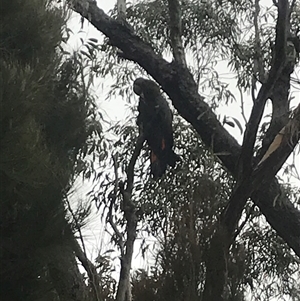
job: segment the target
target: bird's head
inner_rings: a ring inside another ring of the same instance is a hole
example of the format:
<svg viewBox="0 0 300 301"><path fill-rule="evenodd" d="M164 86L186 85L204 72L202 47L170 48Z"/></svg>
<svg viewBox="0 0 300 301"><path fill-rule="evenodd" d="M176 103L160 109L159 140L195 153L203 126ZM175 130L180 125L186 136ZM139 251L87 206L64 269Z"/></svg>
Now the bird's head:
<svg viewBox="0 0 300 301"><path fill-rule="evenodd" d="M134 81L133 88L134 93L140 96L143 92L143 86L145 81L146 80L142 78L138 78Z"/></svg>
<svg viewBox="0 0 300 301"><path fill-rule="evenodd" d="M153 102L158 95L160 95L160 89L159 87L154 81L142 78L138 78L134 81L133 88L134 93L146 99L144 100L148 102Z"/></svg>

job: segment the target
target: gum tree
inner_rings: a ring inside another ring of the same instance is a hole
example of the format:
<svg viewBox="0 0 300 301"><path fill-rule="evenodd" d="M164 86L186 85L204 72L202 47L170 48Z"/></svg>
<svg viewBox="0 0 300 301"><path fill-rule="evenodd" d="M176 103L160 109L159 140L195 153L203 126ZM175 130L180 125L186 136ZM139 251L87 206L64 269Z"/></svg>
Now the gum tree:
<svg viewBox="0 0 300 301"><path fill-rule="evenodd" d="M258 1L150 1L144 1L133 5L129 5L118 14L114 11L110 17L92 0L68 1L72 8L104 34L107 39L102 48L105 52L101 73L105 74L114 69L116 80L116 85L121 93L127 93L131 79L140 74L151 76L168 96L179 115L183 118L194 128L202 142L228 171L235 181L232 191L214 226L205 255L205 283L202 293L202 300L222 300L227 276L228 258L236 240L242 214L246 207L246 202L251 199L264 216L269 224L298 257L300 253L300 213L296 205L287 195L275 176L296 146L299 140L299 127L300 111L299 106L291 112L289 107L291 83L300 84L292 76L299 58L299 7L296 1L277 0L267 9ZM251 95L251 112L243 132L243 140L240 145L218 119L214 109L223 99L237 98L219 78L216 66L219 60L226 60L236 77L239 90L242 96L249 91ZM124 201L132 191L134 162L130 162L127 170L128 182L122 190ZM131 260L119 282L125 284L117 300L125 300ZM266 128L262 127L262 120L267 101L272 102L272 114ZM134 221L131 241L134 241L136 228L136 216L127 214L126 221L127 226ZM129 240L121 244L125 256L130 247L125 243ZM127 213L134 212L130 199ZM172 61L167 60L168 51L172 53ZM124 8L124 2L118 6ZM133 151L136 160L138 154ZM110 220L113 229L115 223ZM136 144L141 148L141 141ZM202 96L206 94L216 97Z"/></svg>

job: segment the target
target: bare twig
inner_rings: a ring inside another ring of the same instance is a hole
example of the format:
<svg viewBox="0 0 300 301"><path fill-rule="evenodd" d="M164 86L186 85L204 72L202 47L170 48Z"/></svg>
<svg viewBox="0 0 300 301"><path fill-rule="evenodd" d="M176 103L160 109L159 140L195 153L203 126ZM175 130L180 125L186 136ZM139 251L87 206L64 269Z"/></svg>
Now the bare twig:
<svg viewBox="0 0 300 301"><path fill-rule="evenodd" d="M183 44L182 43L182 30L181 9L181 5L179 1L180 0L168 0L169 13L170 21L170 36L171 44L175 61L184 66L186 66L186 62Z"/></svg>
<svg viewBox="0 0 300 301"><path fill-rule="evenodd" d="M240 93L241 110L241 114L244 121L244 122L245 127L247 123L247 119L245 113L244 104L244 100L242 88L239 86L238 85L238 89Z"/></svg>

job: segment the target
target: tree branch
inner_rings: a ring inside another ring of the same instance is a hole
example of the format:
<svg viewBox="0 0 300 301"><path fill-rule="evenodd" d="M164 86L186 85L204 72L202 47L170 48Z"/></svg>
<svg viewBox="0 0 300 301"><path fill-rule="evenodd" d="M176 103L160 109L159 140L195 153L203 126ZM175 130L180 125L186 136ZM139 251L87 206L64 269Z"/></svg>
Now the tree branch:
<svg viewBox="0 0 300 301"><path fill-rule="evenodd" d="M115 222L114 223L113 212L113 208L115 204L117 199L119 181L118 174L117 156L113 155L112 158L113 158L113 162L115 178L114 190L113 194L110 195L110 203L108 212L107 216L107 220L111 226L116 236L117 237L116 242L120 249L121 257L124 256L124 241L122 233L119 230Z"/></svg>
<svg viewBox="0 0 300 301"><path fill-rule="evenodd" d="M268 186L270 182L280 169L299 141L300 137L300 104L286 126L286 130L280 144L278 144L276 149L260 164L256 168L250 178L237 183L235 188L231 196L227 206L222 214L216 231L211 241L210 247L205 257L207 274L203 297L203 301L216 300L222 300L222 295L226 280L226 273L227 261L229 250L235 236L235 230L243 209L247 200L257 188Z"/></svg>
<svg viewBox="0 0 300 301"><path fill-rule="evenodd" d="M127 176L126 186L124 189L124 184L120 186L121 193L123 197L123 208L124 214L126 221L126 229L127 237L125 243L125 251L121 259L121 268L119 281L116 298L116 301L131 301L132 297L131 296L130 273L134 244L136 237L136 231L138 219L136 215L136 209L135 204L131 201L133 187L134 177L134 167L137 159L141 151L144 141L144 137L142 133L138 137L134 152L130 161L126 172Z"/></svg>
<svg viewBox="0 0 300 301"><path fill-rule="evenodd" d="M126 20L126 0L117 0L117 15L119 20L123 22Z"/></svg>
<svg viewBox="0 0 300 301"><path fill-rule="evenodd" d="M216 153L226 168L237 178L236 163L239 157L241 148L237 142L224 128L204 100L198 93L197 86L190 73L187 69L175 63L169 63L160 56L154 52L150 45L146 43L129 29L107 15L91 1L86 0L78 0L74 5L74 10L84 16L100 31L106 35L110 40L111 44L119 48L123 53L125 57L137 63L155 79L162 87L172 100L173 104L181 116L191 123L199 134L204 143ZM287 198L283 207L279 203L274 206L273 201L280 193L280 187L277 181L274 179L269 187L264 187L257 191L253 192L251 196L253 200L259 207L269 223L288 244L300 257L300 213ZM91 2L87 11L84 4L88 2Z"/></svg>
<svg viewBox="0 0 300 301"><path fill-rule="evenodd" d="M89 278L90 284L91 284L94 295L96 301L100 301L101 299L100 284L100 279L95 266L94 265L88 258L86 254L82 249L76 239L74 239L74 248L75 254L78 259L79 260L86 271Z"/></svg>
<svg viewBox="0 0 300 301"><path fill-rule="evenodd" d="M254 20L255 38L255 54L254 67L256 67L254 71L256 73L257 71L258 75L258 80L261 82L265 82L265 74L263 62L263 58L261 50L260 30L259 29L258 19L260 10L259 0L255 0L255 8L253 22Z"/></svg>
<svg viewBox="0 0 300 301"><path fill-rule="evenodd" d="M169 30L170 28L170 36L171 44L173 51L173 55L176 62L183 65L184 66L186 66L186 62L183 44L182 43L182 39L181 12L181 6L179 0L168 0L169 13L170 21Z"/></svg>
<svg viewBox="0 0 300 301"><path fill-rule="evenodd" d="M287 62L279 77L273 90L273 92L270 98L272 102L272 116L270 124L268 129L263 139L261 149L260 149L256 159L256 162L260 161L265 154L268 148L273 140L277 134L284 126L287 122L289 118L289 98L291 82L291 75L294 70L296 62L294 58L290 61L287 57Z"/></svg>
<svg viewBox="0 0 300 301"><path fill-rule="evenodd" d="M276 29L275 50L273 63L265 83L263 83L253 106L249 120L245 131L239 165L239 171L240 177L248 177L251 172L254 147L259 126L263 113L266 102L273 92L273 89L285 65L286 61L287 26L288 24L289 4L287 0L279 0L277 4L278 10L278 15Z"/></svg>
<svg viewBox="0 0 300 301"><path fill-rule="evenodd" d="M75 253L76 256L82 264L82 265L85 269L89 278L93 293L96 301L100 301L100 290L99 292L100 286L99 287L100 280L98 274L95 267L89 259L88 259L86 250L82 233L81 228L78 222L78 220L74 212L73 211L69 201L66 198L66 203L69 211L71 214L73 219L74 219L79 236L82 246L82 248L79 244L76 238L74 237L73 245L73 249Z"/></svg>

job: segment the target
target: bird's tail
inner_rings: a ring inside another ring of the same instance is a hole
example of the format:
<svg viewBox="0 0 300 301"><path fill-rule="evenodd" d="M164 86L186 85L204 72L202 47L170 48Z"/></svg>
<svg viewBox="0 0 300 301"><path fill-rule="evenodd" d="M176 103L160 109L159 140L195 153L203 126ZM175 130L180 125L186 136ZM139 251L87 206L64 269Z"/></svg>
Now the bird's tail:
<svg viewBox="0 0 300 301"><path fill-rule="evenodd" d="M154 179L156 179L160 177L164 174L169 164L171 167L175 167L176 161L180 161L180 157L171 149L166 148L166 146L165 139L162 139L161 144L161 149L158 154L158 155L155 154L153 150L151 150L150 160L151 162L151 175L152 173Z"/></svg>
<svg viewBox="0 0 300 301"><path fill-rule="evenodd" d="M154 179L160 178L165 172L167 167L167 163L166 160L159 159L152 150L151 152L150 158L151 166L151 174L152 174Z"/></svg>
<svg viewBox="0 0 300 301"><path fill-rule="evenodd" d="M161 149L165 152L163 152L163 156L165 157L166 164L172 166L170 167L175 167L176 162L179 161L180 161L180 157L171 149L167 150L166 149L165 139L162 139Z"/></svg>
<svg viewBox="0 0 300 301"><path fill-rule="evenodd" d="M175 153L172 151L168 153L166 157L158 158L152 150L151 152L150 158L151 164L151 175L152 173L154 179L160 178L165 172L167 168L167 165L170 165L171 167L175 167L176 162L180 160L180 157Z"/></svg>

